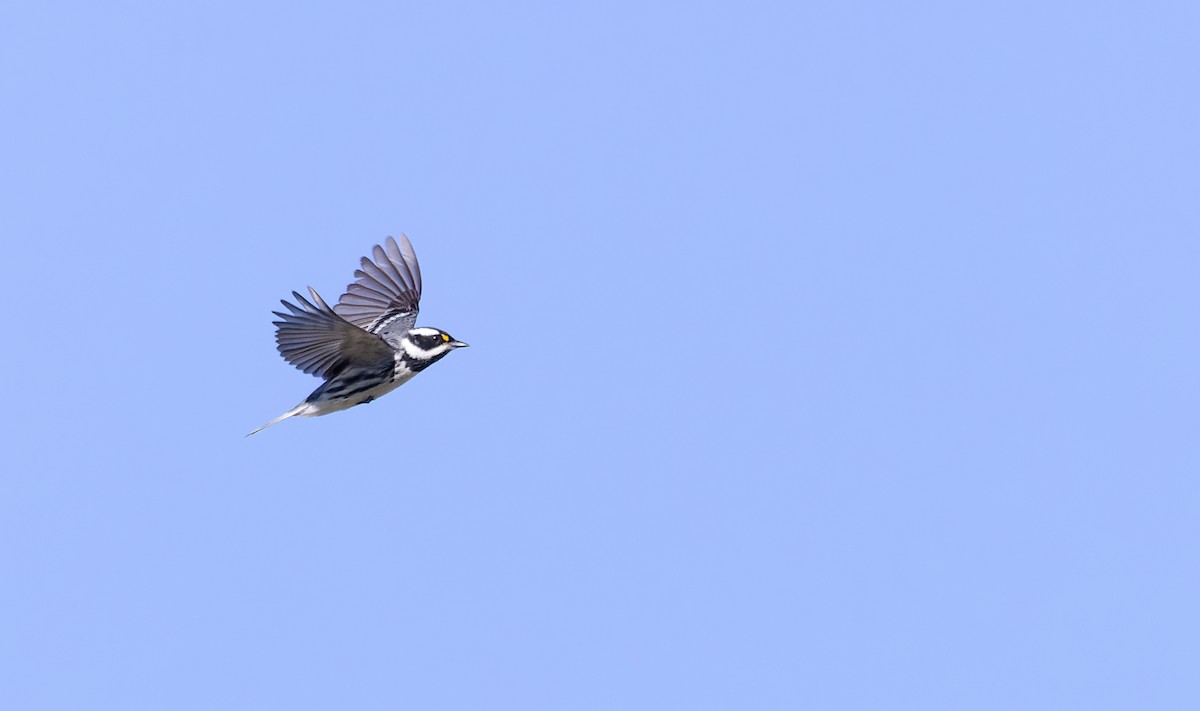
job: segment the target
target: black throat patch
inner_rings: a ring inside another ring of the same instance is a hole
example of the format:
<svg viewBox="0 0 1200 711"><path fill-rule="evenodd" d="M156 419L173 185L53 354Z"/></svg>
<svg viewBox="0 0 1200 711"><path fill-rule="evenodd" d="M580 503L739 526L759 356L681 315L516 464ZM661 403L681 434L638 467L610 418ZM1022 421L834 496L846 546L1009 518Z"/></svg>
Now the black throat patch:
<svg viewBox="0 0 1200 711"><path fill-rule="evenodd" d="M411 356L405 351L401 350L400 354L403 365L408 369L414 372L420 372L427 368L448 354L449 349L428 358L415 358Z"/></svg>

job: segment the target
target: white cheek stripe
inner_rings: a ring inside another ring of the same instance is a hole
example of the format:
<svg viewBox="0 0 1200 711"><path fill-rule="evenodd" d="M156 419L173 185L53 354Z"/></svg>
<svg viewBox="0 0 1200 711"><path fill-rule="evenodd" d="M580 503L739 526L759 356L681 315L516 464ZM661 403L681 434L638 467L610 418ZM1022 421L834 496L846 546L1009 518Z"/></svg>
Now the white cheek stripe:
<svg viewBox="0 0 1200 711"><path fill-rule="evenodd" d="M441 344L433 349L429 350L424 350L408 339L402 340L402 347L405 353L411 358L421 360L430 359L449 349L449 344Z"/></svg>

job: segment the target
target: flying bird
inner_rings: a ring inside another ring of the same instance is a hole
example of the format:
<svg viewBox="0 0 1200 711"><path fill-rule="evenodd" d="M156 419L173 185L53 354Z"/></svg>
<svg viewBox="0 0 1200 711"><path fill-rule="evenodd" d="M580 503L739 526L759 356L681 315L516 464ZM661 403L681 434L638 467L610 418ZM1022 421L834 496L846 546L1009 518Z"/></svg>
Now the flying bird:
<svg viewBox="0 0 1200 711"><path fill-rule="evenodd" d="M279 352L288 363L325 381L305 401L247 435L249 436L291 417L316 417L367 403L394 390L455 349L468 346L438 328L415 327L422 290L421 270L409 239L401 233L399 243L389 235L384 246L374 246L373 258L363 257L355 279L332 309L312 287L307 288L312 301L293 291L296 304L281 300L287 312L272 312L282 320L274 321Z"/></svg>

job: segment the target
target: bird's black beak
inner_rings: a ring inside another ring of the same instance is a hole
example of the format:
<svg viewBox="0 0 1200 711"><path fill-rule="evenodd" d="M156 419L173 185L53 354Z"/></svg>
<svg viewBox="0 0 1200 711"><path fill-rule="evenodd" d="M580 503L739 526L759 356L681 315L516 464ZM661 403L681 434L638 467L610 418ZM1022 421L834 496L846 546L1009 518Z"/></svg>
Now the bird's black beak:
<svg viewBox="0 0 1200 711"><path fill-rule="evenodd" d="M460 348L469 347L469 344L460 341L454 340L449 343L451 348Z"/></svg>

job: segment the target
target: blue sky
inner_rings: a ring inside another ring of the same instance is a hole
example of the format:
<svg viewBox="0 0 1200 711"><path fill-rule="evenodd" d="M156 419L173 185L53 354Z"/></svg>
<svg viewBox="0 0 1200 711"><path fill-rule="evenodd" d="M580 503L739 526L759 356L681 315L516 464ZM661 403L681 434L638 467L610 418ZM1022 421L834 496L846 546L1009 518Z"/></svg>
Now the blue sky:
<svg viewBox="0 0 1200 711"><path fill-rule="evenodd" d="M1200 118L1194 5L1081 3L530 4L27 4L0 12L0 228L8 319L0 520L0 697L13 709L956 709L1193 709L1200 701L1197 400ZM421 320L472 344L377 403L323 418L289 421L247 440L241 435L302 400L317 384L276 355L270 313L291 290L310 285L335 300L370 246L399 231L411 236L425 272Z"/></svg>

